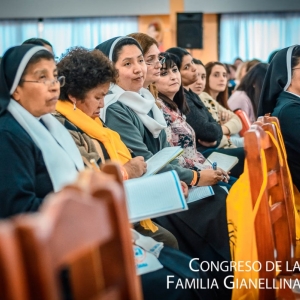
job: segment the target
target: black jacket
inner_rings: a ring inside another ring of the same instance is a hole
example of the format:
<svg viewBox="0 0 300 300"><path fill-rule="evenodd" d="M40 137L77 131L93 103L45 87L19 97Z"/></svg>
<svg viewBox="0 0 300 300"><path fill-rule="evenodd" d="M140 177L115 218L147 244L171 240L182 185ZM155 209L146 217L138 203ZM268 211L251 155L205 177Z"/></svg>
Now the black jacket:
<svg viewBox="0 0 300 300"><path fill-rule="evenodd" d="M40 150L35 144L31 138L7 110L0 116L0 204L0 218L6 218L22 212L36 211L47 194L53 191L53 187Z"/></svg>
<svg viewBox="0 0 300 300"><path fill-rule="evenodd" d="M300 153L300 97L287 92L281 92L277 100L275 108L271 116L276 116L279 120L282 133L287 153L288 164L291 172L293 182L297 187L300 192L300 159L299 161Z"/></svg>
<svg viewBox="0 0 300 300"><path fill-rule="evenodd" d="M197 150L201 152L207 149L207 148L199 143L197 139L208 142L212 142L217 141L216 148L220 144L223 134L221 126L214 120L210 113L202 102L199 98L197 94L190 90L188 91L185 88L184 90L185 95L190 111L186 116L186 120L191 126L194 130L196 135Z"/></svg>

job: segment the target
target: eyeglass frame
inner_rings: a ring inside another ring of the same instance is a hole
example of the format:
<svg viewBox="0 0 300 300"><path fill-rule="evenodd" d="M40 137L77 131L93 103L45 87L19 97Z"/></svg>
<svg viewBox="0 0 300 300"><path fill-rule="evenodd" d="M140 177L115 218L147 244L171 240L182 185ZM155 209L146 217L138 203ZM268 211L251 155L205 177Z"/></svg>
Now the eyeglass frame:
<svg viewBox="0 0 300 300"><path fill-rule="evenodd" d="M56 79L50 80L51 79L37 80L33 81L29 80L23 80L22 78L21 82L29 82L38 83L42 83L46 86L52 86L57 83L59 83L61 88L62 87L65 85L65 76L61 76ZM60 79L63 79L63 84L60 83ZM49 84L45 83L48 82L49 82Z"/></svg>
<svg viewBox="0 0 300 300"><path fill-rule="evenodd" d="M161 57L161 59L156 61L152 63L150 63L146 61L145 60L146 65L153 66L158 65L156 64L160 64L163 65L166 59L165 57Z"/></svg>

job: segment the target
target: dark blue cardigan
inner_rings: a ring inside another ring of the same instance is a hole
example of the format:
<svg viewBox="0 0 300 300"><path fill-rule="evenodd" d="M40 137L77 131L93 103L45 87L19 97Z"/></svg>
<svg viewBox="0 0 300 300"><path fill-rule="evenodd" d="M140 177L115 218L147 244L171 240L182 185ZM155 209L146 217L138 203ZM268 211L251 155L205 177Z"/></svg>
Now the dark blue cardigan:
<svg viewBox="0 0 300 300"><path fill-rule="evenodd" d="M35 144L31 138L7 110L0 118L0 218L6 218L19 213L33 211L37 210L45 197L48 193L53 191L53 187L40 150Z"/></svg>

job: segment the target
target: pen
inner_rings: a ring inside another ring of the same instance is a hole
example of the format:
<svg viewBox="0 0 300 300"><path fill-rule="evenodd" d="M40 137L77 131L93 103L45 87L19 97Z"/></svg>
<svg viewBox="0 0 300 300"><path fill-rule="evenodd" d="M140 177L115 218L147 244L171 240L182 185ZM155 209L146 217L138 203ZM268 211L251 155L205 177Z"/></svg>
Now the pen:
<svg viewBox="0 0 300 300"><path fill-rule="evenodd" d="M217 170L217 162L213 162L212 165L213 170ZM227 179L227 178L223 173L223 181Z"/></svg>

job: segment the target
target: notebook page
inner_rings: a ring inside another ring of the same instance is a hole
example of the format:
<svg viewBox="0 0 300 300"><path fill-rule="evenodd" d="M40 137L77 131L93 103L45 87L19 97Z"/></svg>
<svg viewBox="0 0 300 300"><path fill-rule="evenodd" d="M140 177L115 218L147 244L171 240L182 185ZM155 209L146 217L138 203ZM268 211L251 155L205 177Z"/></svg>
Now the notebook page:
<svg viewBox="0 0 300 300"><path fill-rule="evenodd" d="M201 187L193 187L189 188L189 197L188 195L187 203L191 203L198 200L214 195L214 192L211 186L203 186Z"/></svg>
<svg viewBox="0 0 300 300"><path fill-rule="evenodd" d="M204 165L207 165L211 166L213 162L216 162L218 167L222 169L227 172L231 170L238 162L239 161L237 157L236 156L232 156L221 153L213 152L213 154L212 152L204 163Z"/></svg>
<svg viewBox="0 0 300 300"><path fill-rule="evenodd" d="M177 173L174 171L170 171L161 174L124 181L125 193L126 193L128 213L130 222L135 222L146 219L168 214L187 209L187 205L185 200Z"/></svg>
<svg viewBox="0 0 300 300"><path fill-rule="evenodd" d="M182 148L178 146L179 147L167 147L161 150L154 155L149 159L146 161L147 165L147 172L142 176L146 177L155 174L161 169L168 163L178 156L178 155L182 153L183 149Z"/></svg>

